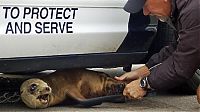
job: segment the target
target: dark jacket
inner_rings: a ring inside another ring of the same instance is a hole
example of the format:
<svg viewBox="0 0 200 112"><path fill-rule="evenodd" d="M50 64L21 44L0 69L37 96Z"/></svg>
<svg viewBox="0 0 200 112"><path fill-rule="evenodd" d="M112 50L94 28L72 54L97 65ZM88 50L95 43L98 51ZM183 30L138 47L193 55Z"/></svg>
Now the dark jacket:
<svg viewBox="0 0 200 112"><path fill-rule="evenodd" d="M177 30L178 38L177 42L178 42L177 46L172 46L174 45L164 47L160 52L152 56L148 62L146 64L147 68L151 68L151 72L148 78L149 83L152 88L159 89L169 89L174 87L186 81L192 77L199 66L200 68L200 0L172 0L172 4L173 8L172 13L173 18L175 18L175 26Z"/></svg>

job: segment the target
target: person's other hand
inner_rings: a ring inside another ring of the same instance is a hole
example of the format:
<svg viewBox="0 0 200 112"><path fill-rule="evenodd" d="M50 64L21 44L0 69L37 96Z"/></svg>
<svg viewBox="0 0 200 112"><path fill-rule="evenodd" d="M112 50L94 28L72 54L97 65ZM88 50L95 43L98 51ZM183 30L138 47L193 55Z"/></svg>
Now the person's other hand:
<svg viewBox="0 0 200 112"><path fill-rule="evenodd" d="M133 81L126 85L126 86L123 92L123 95L129 98L130 99L142 99L144 95L145 96L147 92L147 91L140 87L140 80L143 78L139 78L139 79Z"/></svg>
<svg viewBox="0 0 200 112"><path fill-rule="evenodd" d="M148 70L147 66L143 66L133 71L129 72L126 73L119 77L115 76L115 79L121 81L126 81L130 82L139 78L140 77L144 77L149 75L150 73L149 68Z"/></svg>
<svg viewBox="0 0 200 112"><path fill-rule="evenodd" d="M197 89L197 100L200 105L200 84Z"/></svg>

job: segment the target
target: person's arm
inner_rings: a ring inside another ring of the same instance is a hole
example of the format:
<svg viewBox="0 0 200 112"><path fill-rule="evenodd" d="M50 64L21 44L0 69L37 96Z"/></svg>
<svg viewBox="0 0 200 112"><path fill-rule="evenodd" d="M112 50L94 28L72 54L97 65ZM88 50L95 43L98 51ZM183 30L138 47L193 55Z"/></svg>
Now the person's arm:
<svg viewBox="0 0 200 112"><path fill-rule="evenodd" d="M147 77L148 81L150 87L157 90L166 90L174 87L177 86L187 80L193 76L196 70L200 65L200 25L199 25L189 29L183 31L185 32L180 33L180 39L176 49L171 56L170 56L161 64L152 69L151 69L150 73ZM145 95L147 91L143 89L139 86L142 78L133 81L126 85L126 86L122 94L126 96L130 99L140 99Z"/></svg>
<svg viewBox="0 0 200 112"><path fill-rule="evenodd" d="M150 73L150 72L147 66L143 66L133 71L129 72L128 72L124 74L119 77L115 76L115 78L116 80L130 82L139 78L140 77L144 77L149 75Z"/></svg>
<svg viewBox="0 0 200 112"><path fill-rule="evenodd" d="M152 56L151 57L145 65L150 69L152 67L163 62L165 60L170 56L171 56L174 51L175 51L176 47L177 44L175 43L173 44L168 45L170 46L166 46L160 50L160 52L155 54Z"/></svg>
<svg viewBox="0 0 200 112"><path fill-rule="evenodd" d="M174 51L176 47L175 43L173 46L172 44L169 46L167 46L163 48L160 52L153 55L145 65L137 69L130 72L128 72L119 77L116 76L115 79L118 80L123 81L121 80L130 82L139 78L140 77L144 77L149 75L150 74L150 70L149 69L154 66L160 63L162 63L162 61L168 58Z"/></svg>
<svg viewBox="0 0 200 112"><path fill-rule="evenodd" d="M200 65L200 24L198 25L197 23L197 25L188 29L186 29L179 33L179 42L176 49L171 56L164 61L163 62L162 64L152 69L150 74L148 77L149 83L152 88L157 89L161 89L159 90L166 89L164 90L172 88L182 83L191 78L194 74L196 70Z"/></svg>
<svg viewBox="0 0 200 112"><path fill-rule="evenodd" d="M200 85L199 85L196 91L197 95L197 100L200 105Z"/></svg>

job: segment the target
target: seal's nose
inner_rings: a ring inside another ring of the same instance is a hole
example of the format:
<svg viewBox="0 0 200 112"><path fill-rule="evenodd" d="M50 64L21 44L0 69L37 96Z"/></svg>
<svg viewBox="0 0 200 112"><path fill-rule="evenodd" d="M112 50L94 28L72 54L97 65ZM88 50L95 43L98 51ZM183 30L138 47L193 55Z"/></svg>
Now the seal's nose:
<svg viewBox="0 0 200 112"><path fill-rule="evenodd" d="M46 89L45 87L46 91L50 91L50 87L46 87Z"/></svg>

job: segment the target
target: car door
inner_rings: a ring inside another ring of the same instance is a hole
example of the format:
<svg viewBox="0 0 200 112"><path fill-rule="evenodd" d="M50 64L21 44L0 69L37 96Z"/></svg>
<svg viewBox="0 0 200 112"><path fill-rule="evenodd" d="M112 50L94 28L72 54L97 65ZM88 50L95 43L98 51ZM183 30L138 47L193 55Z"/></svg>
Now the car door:
<svg viewBox="0 0 200 112"><path fill-rule="evenodd" d="M32 57L39 56L65 55L94 53L113 52L117 51L117 50L123 41L126 35L127 31L127 26L129 14L124 11L123 7L127 0L4 0L0 2L0 58Z"/></svg>

